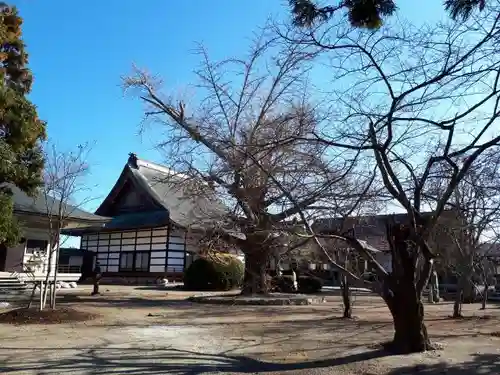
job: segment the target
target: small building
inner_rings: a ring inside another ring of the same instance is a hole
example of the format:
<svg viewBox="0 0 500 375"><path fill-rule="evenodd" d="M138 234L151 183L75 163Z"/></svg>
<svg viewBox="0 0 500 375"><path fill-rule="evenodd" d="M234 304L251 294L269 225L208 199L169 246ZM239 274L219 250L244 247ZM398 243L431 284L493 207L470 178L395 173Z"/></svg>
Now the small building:
<svg viewBox="0 0 500 375"><path fill-rule="evenodd" d="M199 242L206 228L226 214L226 207L213 196L210 189L201 189L198 193L192 184L197 182L158 164L139 159L134 153L130 155L117 181L95 213L100 216L109 217L108 221L102 224L64 230L64 234L81 237L81 248L95 253L106 282L133 282L140 283L152 281L158 278L181 279L184 271L200 251Z"/></svg>
<svg viewBox="0 0 500 375"><path fill-rule="evenodd" d="M392 256L389 244L387 240L386 226L387 220L391 217L395 222L400 223L408 222L408 217L406 213L386 215L387 214L349 217L345 219L337 218L322 218L317 220L311 225L314 232L322 235L337 234L341 227L352 230L357 238L365 241L377 250L372 252L374 257L389 273L392 269ZM456 228L460 228L458 218L453 210L445 210L439 219L438 224L435 229L431 234L429 242L433 250L438 254L448 251L453 251L454 247L453 241L449 234L451 229ZM346 245L345 241L330 239L321 239L327 249L331 251L332 258L343 260L339 257L345 257L345 254L350 251L349 258L351 264L358 264L357 273L370 273L371 265ZM323 263L328 263L324 254L319 253ZM332 269L335 278L338 279L338 271ZM445 270L437 270L441 277L445 274ZM432 215L428 212L424 212L423 217ZM439 267L439 262L437 262L435 267ZM315 249L318 253L321 250Z"/></svg>
<svg viewBox="0 0 500 375"><path fill-rule="evenodd" d="M62 212L63 223L61 225L66 228L82 226L103 222L108 219L97 216L73 206L65 204L60 211L58 209L60 202L51 197L40 194L34 197L29 196L15 186L9 186L13 194L14 208L14 215L21 225L23 238L18 245L9 248L0 244L0 272L8 272L28 281L38 279L42 279L46 276L50 261L52 275L55 271L56 265L56 254L49 260L50 233L49 226L50 221L56 226L57 215L50 213ZM80 271L73 274L65 274L62 280L71 281L77 280L80 276Z"/></svg>

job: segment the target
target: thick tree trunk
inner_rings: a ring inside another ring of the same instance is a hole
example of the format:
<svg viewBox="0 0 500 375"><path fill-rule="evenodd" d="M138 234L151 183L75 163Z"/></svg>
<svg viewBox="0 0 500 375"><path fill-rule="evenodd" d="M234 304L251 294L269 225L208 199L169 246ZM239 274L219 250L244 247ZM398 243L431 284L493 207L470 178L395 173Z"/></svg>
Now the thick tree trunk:
<svg viewBox="0 0 500 375"><path fill-rule="evenodd" d="M270 288L267 271L268 253L264 250L246 253L244 281L241 294L245 295L258 294L268 294Z"/></svg>
<svg viewBox="0 0 500 375"><path fill-rule="evenodd" d="M393 340L389 345L389 349L395 353L402 354L425 351L431 349L431 344L429 339L424 321L424 308L420 297L415 292L414 288L405 289L401 288L398 292L393 295L387 302L393 318L395 332Z"/></svg>
<svg viewBox="0 0 500 375"><path fill-rule="evenodd" d="M385 296L385 300L392 315L395 331L393 341L388 345L388 349L393 352L399 354L405 354L417 352L421 352L432 349L432 345L428 336L424 320L424 309L421 292L418 291L412 275L401 275L396 279L391 279L391 274L385 284L392 286L386 290Z"/></svg>
<svg viewBox="0 0 500 375"><path fill-rule="evenodd" d="M348 318L348 319L352 318L352 311L351 296L350 289L347 277L343 275L342 280L342 284L341 284L343 303L344 307L343 318Z"/></svg>
<svg viewBox="0 0 500 375"><path fill-rule="evenodd" d="M387 345L387 349L397 354L406 354L430 350L432 347L424 321L424 307L422 301L422 291L431 276L432 268L432 260L426 258L424 264L417 269L417 262L414 255L419 249L410 243L410 228L403 225L388 226L388 239L393 254L392 265L392 270L383 281L383 290L382 295L392 315L395 331L393 341Z"/></svg>

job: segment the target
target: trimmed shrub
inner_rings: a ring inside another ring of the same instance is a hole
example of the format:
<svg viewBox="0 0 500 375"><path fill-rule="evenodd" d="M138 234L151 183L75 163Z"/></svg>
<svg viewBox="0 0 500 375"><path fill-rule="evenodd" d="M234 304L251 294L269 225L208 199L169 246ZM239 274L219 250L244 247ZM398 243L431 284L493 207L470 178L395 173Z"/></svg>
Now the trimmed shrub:
<svg viewBox="0 0 500 375"><path fill-rule="evenodd" d="M321 291L323 284L322 280L316 277L312 276L299 276L297 280L298 286L298 292L306 294L317 293Z"/></svg>
<svg viewBox="0 0 500 375"><path fill-rule="evenodd" d="M189 267L185 270L183 280L185 289L194 291L199 290L201 291L210 290L212 282L215 278L215 268L211 262L204 258L200 258L193 261Z"/></svg>
<svg viewBox="0 0 500 375"><path fill-rule="evenodd" d="M185 272L184 277L184 286L186 290L209 291L224 291L240 287L242 285L244 274L244 264L237 258L231 254L221 253L211 253L204 257L196 259L188 268Z"/></svg>
<svg viewBox="0 0 500 375"><path fill-rule="evenodd" d="M280 276L276 276L272 278L272 291L280 293L291 293L295 292L294 290L293 279L291 275L284 275Z"/></svg>

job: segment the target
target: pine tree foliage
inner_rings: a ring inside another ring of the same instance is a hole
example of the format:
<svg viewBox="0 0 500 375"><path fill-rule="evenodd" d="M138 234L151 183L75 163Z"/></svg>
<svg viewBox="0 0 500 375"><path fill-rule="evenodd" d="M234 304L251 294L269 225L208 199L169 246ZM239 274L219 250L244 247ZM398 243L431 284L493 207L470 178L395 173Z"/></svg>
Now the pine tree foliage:
<svg viewBox="0 0 500 375"><path fill-rule="evenodd" d="M311 26L316 22L326 21L339 11L346 9L351 26L371 29L375 29L381 26L384 17L389 16L396 10L396 6L393 0L344 0L335 5L324 6L320 7L312 0L290 0L289 3L291 7L295 25L300 26Z"/></svg>
<svg viewBox="0 0 500 375"><path fill-rule="evenodd" d="M445 0L444 4L446 9L450 14L453 19L456 20L462 19L464 21L468 19L472 14L475 9L483 10L486 4L485 0Z"/></svg>
<svg viewBox="0 0 500 375"><path fill-rule="evenodd" d="M377 29L382 25L385 18L390 16L397 10L396 3L392 0L343 0L334 5L319 6L317 2L313 0L288 0L292 11L293 21L296 26L309 27L318 22L325 22L335 14L343 10L347 10L347 14L350 24L354 27L373 29ZM454 20L467 20L476 9L483 10L486 4L486 0L445 0L444 5L446 10Z"/></svg>
<svg viewBox="0 0 500 375"><path fill-rule="evenodd" d="M13 205L9 186L16 186L25 192L31 195L35 194L42 181L43 157L41 146L41 141L45 139L46 123L38 118L36 107L31 103L27 97L31 89L32 81L32 75L27 66L28 58L22 38L21 26L23 21L16 8L0 2L0 161L0 242L9 245L16 243L19 235L19 229L13 216Z"/></svg>

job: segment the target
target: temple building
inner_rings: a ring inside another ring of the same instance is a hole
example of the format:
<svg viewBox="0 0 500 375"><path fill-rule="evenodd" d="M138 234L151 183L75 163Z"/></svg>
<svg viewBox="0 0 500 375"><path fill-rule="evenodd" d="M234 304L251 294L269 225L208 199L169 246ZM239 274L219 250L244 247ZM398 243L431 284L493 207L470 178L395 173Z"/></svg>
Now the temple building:
<svg viewBox="0 0 500 375"><path fill-rule="evenodd" d="M135 154L131 154L114 186L94 214L104 219L103 223L64 230L63 234L81 237L81 249L94 252L104 277L109 280L114 279L129 282L140 282L158 278L179 279L199 251L199 239L206 227L214 220L223 217L226 209L222 203L208 194L197 194L192 188L188 177L177 173L161 165L139 159Z"/></svg>

